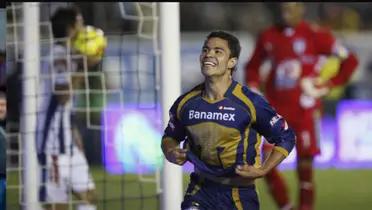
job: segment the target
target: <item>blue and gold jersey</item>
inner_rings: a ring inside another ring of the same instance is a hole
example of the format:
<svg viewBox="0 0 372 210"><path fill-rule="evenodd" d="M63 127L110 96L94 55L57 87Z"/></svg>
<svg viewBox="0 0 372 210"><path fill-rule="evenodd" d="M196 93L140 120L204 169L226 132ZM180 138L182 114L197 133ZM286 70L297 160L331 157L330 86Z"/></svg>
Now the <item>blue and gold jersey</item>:
<svg viewBox="0 0 372 210"><path fill-rule="evenodd" d="M226 176L233 175L236 165L246 163L259 167L261 163L260 152L261 134L271 143L275 144L274 148L287 156L289 152L293 149L295 142L295 136L293 130L289 128L285 120L278 114L274 110L262 96L251 91L245 86L240 85L237 81L233 81L225 94L223 99L218 101L210 101L202 96L202 92L205 84L201 84L179 97L170 109L170 119L167 127L165 130L163 138L171 138L180 141L186 140L189 151L187 155L187 159L194 164L195 168L200 171L217 176Z"/></svg>

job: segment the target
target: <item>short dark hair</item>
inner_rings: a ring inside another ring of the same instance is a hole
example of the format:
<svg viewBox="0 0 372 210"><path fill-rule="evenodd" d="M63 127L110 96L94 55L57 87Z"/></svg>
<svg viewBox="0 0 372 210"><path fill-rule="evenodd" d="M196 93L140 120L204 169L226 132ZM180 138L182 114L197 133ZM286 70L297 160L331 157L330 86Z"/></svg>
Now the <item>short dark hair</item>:
<svg viewBox="0 0 372 210"><path fill-rule="evenodd" d="M7 97L6 92L2 90L0 90L0 99L5 99L6 101Z"/></svg>
<svg viewBox="0 0 372 210"><path fill-rule="evenodd" d="M73 27L76 23L77 19L76 17L80 14L80 11L75 7L60 7L62 8L58 8L51 18L50 20L52 25L52 29L54 38L63 38L67 37L68 29L69 27Z"/></svg>
<svg viewBox="0 0 372 210"><path fill-rule="evenodd" d="M227 41L228 42L228 46L230 50L231 54L230 53L230 58L237 57L235 58L239 59L241 48L239 40L237 37L231 34L224 31L213 31L207 36L207 40L211 39L212 38L220 38ZM235 71L237 66L238 65L236 65L232 71Z"/></svg>
<svg viewBox="0 0 372 210"><path fill-rule="evenodd" d="M207 36L207 40L211 38L215 38L215 37L223 39L227 41L228 42L228 46L231 52L230 58L234 57L239 58L241 49L240 43L238 39L238 38L231 34L224 31L213 31Z"/></svg>

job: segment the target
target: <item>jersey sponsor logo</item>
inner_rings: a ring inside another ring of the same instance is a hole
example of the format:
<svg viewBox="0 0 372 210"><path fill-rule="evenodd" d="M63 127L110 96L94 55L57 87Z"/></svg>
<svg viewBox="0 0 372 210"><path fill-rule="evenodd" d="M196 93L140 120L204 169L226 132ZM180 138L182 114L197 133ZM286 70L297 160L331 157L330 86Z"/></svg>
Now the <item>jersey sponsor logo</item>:
<svg viewBox="0 0 372 210"><path fill-rule="evenodd" d="M192 119L213 120L230 121L235 121L235 114L228 113L214 112L206 112L193 110L189 110L189 117L190 121Z"/></svg>
<svg viewBox="0 0 372 210"><path fill-rule="evenodd" d="M235 108L233 107L219 106L218 109L220 110L224 110L235 111Z"/></svg>
<svg viewBox="0 0 372 210"><path fill-rule="evenodd" d="M276 115L275 116L271 118L270 123L271 127L272 126L279 120L282 119L282 116L278 114Z"/></svg>
<svg viewBox="0 0 372 210"><path fill-rule="evenodd" d="M271 126L273 126L281 119L283 119L283 121L282 125L281 125L284 130L287 130L288 129L288 125L286 121L285 121L281 115L278 114L276 115L275 116L271 118L270 123Z"/></svg>

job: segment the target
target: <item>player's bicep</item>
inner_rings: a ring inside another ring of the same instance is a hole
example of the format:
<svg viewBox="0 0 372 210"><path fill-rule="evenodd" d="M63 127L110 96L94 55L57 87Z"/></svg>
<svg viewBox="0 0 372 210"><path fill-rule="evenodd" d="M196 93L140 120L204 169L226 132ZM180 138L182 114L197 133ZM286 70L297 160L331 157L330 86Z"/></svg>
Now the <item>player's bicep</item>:
<svg viewBox="0 0 372 210"><path fill-rule="evenodd" d="M269 103L263 102L265 103L261 103L256 106L256 121L254 125L255 129L257 130L259 134L265 137L270 143L274 143L273 141L275 140L275 136L277 136L279 130L277 125L279 120L283 119L280 115L276 114L274 110L267 104Z"/></svg>
<svg viewBox="0 0 372 210"><path fill-rule="evenodd" d="M254 125L254 127L257 131L259 133L266 138L268 142L276 145L276 146L284 148L288 153L293 149L295 142L295 135L292 129L288 125L285 119L280 115L272 108L268 102L262 98L258 99L255 105L256 107L256 122Z"/></svg>
<svg viewBox="0 0 372 210"><path fill-rule="evenodd" d="M316 47L319 54L332 55L337 57L341 59L342 60L346 59L348 57L349 53L348 49L341 42L336 40L332 33L328 30L322 29L320 29L315 33Z"/></svg>

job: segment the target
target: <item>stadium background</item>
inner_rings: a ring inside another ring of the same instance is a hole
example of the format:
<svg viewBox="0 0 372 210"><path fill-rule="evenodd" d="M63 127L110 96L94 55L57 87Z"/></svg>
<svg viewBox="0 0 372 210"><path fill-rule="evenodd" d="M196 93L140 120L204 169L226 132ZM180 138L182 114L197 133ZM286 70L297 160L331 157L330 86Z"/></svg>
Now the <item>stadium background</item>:
<svg viewBox="0 0 372 210"><path fill-rule="evenodd" d="M86 154L91 165L99 196L99 209L152 209L159 204L156 186L156 172L161 166L160 142L161 128L158 93L156 87L157 73L154 66L156 54L151 43L154 40L138 37L138 22L124 18L119 3L68 3L78 6L82 11L86 24L96 26L104 31L108 39L108 45L103 63L96 72L109 72L104 84L110 84L109 89L118 90L109 96L109 103L103 103L102 95L106 90L99 78L92 76L90 90L102 90L91 94L88 108L87 101L82 100L79 106L87 109L81 116L81 128L83 132ZM356 52L360 60L360 65L350 84L334 92L325 99L325 117L322 122L322 156L317 159L316 181L317 185L317 209L353 209L368 210L371 204L372 184L370 180L372 163L372 101L372 19L372 6L367 3L306 3L306 18L331 28L339 39ZM235 79L242 82L243 74L241 68L250 56L257 33L273 22L279 10L276 3L180 3L182 93L202 80L199 70L198 58L201 44L206 34L211 30L219 29L232 31L240 38L243 49ZM19 162L20 151L19 138L19 110L13 107L19 107L20 95L18 91L20 87L19 69L12 52L12 44L5 45L5 41L10 41L11 31L1 28L1 50L7 50L7 76L9 110L8 123L9 127L8 156L8 209L15 209L19 208L20 187L18 178L21 170ZM296 186L292 157L281 165L289 182L292 198L295 199ZM68 5L65 3L42 3L40 9L40 22L46 22L57 7ZM263 182L258 182L263 210L270 210L275 208ZM9 23L15 19L10 9L2 12L1 21ZM143 26L143 32L152 34L152 20ZM114 159L115 164L105 164L116 151L118 155ZM126 4L127 11L136 14L135 6ZM125 107L119 112L109 112L119 104ZM41 27L42 37L48 37L48 32ZM190 168L185 166L185 184L188 178L187 174ZM338 137L340 129L350 132ZM152 15L150 10L142 9L145 14ZM124 100L115 100L121 93ZM102 121L103 114L108 118L107 122ZM141 132L131 132L140 126ZM115 148L124 148L118 152ZM114 117L119 114L122 118Z"/></svg>

